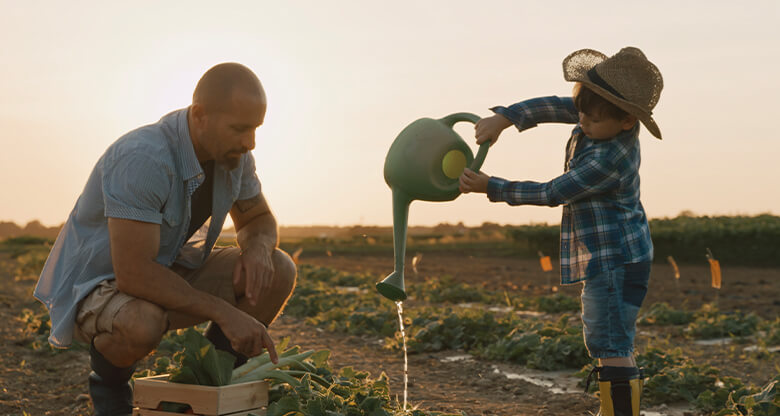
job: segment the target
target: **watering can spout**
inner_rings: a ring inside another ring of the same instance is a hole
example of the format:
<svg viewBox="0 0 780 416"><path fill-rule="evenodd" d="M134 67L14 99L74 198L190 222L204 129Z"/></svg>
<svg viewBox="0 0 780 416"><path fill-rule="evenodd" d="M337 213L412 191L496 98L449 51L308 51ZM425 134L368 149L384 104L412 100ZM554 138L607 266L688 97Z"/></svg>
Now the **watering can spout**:
<svg viewBox="0 0 780 416"><path fill-rule="evenodd" d="M405 250L409 207L411 200L409 196L399 189L392 188L393 206L393 235L395 263L395 270L382 281L376 284L377 291L384 296L394 301L403 301L406 297L404 279Z"/></svg>
<svg viewBox="0 0 780 416"><path fill-rule="evenodd" d="M387 298L396 302L405 300L407 296L405 292L404 279L403 271L395 271L389 275L382 281L376 284L376 288L378 292Z"/></svg>

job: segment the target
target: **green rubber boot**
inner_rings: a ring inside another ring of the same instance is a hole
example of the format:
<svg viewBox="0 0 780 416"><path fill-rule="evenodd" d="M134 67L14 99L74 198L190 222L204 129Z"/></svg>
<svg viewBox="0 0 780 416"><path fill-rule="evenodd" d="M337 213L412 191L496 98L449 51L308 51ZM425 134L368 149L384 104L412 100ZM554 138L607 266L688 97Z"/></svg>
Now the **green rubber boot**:
<svg viewBox="0 0 780 416"><path fill-rule="evenodd" d="M90 347L90 363L92 370L88 378L89 392L94 411L94 416L130 416L133 411L133 391L129 382L135 369L135 365L125 368L116 367L105 358L95 347L93 342Z"/></svg>

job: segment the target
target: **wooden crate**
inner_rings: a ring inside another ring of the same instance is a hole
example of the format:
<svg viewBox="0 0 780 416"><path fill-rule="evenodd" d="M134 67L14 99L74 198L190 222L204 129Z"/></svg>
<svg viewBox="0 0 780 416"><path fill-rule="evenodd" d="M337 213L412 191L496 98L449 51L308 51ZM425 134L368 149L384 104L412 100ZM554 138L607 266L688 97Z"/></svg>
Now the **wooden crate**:
<svg viewBox="0 0 780 416"><path fill-rule="evenodd" d="M245 416L251 413L259 415L265 415L265 408L268 403L268 382L258 381L217 387L174 383L168 381L168 374L150 377L135 379L133 404L135 408L132 416L157 416L180 415L176 413L155 410L162 401L187 404L191 407L195 415L212 416L228 415L233 416Z"/></svg>

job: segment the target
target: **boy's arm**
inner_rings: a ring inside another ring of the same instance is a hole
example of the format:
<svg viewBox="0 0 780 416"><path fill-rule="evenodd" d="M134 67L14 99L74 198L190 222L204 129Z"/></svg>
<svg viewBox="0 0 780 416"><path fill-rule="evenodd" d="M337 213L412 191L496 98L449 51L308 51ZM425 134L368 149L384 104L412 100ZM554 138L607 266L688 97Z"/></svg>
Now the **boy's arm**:
<svg viewBox="0 0 780 416"><path fill-rule="evenodd" d="M551 122L574 124L579 121L579 115L571 97L560 98L556 96L551 96L531 99L514 104L508 107L499 106L491 108L495 115L481 119L475 125L475 136L479 145L489 141L492 146L497 141L500 134L511 125L515 125L519 132L536 126L540 123Z"/></svg>
<svg viewBox="0 0 780 416"><path fill-rule="evenodd" d="M565 97L549 96L531 99L520 102L507 107L499 106L491 108L491 111L504 117L513 124L520 131L535 127L540 123L549 123L553 122L571 124L576 124L579 120L579 114L571 97Z"/></svg>
<svg viewBox="0 0 780 416"><path fill-rule="evenodd" d="M594 159L589 160L581 166L572 169L549 182L543 183L528 181L513 182L497 177L490 177L487 186L487 195L491 202L505 202L511 205L535 205L556 206L569 203L595 195L607 192L620 185L620 172L608 159Z"/></svg>

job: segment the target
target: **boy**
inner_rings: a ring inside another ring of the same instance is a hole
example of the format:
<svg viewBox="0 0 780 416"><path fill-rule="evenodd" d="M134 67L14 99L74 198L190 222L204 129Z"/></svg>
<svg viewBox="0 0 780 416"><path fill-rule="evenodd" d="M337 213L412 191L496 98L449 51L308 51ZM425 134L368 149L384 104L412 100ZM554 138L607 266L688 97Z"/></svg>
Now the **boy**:
<svg viewBox="0 0 780 416"><path fill-rule="evenodd" d="M639 120L656 138L661 139L661 134L651 115L660 95L663 84L660 72L638 48L626 47L611 58L589 48L574 52L563 61L564 78L575 83L573 98L544 97L492 109L496 114L480 121L475 125L477 144L490 140L493 145L503 130L513 124L521 131L543 122L576 123L566 148L565 173L547 183L513 182L466 169L460 178L460 191L486 193L491 202L504 201L511 205L525 204L554 206L563 205L561 228L561 284L570 284L582 281L582 315L585 344L591 356L599 360L598 372L602 415L639 415L639 397L641 393L640 371L633 356L636 317L647 290L653 251L647 219L639 197L639 179L640 151L638 138Z"/></svg>

